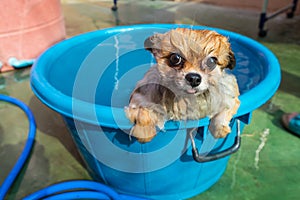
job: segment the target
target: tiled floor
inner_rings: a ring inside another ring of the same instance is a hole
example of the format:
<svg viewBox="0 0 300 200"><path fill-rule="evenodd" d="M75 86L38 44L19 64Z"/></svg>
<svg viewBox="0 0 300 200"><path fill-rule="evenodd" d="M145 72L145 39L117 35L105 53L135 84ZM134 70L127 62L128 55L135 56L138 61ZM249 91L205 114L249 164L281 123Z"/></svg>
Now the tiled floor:
<svg viewBox="0 0 300 200"><path fill-rule="evenodd" d="M220 181L207 191L192 199L273 199L284 199L291 200L298 199L300 195L300 156L300 138L290 134L282 128L279 120L283 112L300 111L300 91L299 87L300 73L300 16L287 20L283 14L266 23L269 30L267 38L257 38L257 28L260 11L256 9L235 9L206 4L200 2L196 3L192 1L182 3L170 1L141 1L131 0L119 1L119 8L117 12L111 12L112 1L82 0L63 0L62 6L65 18L66 28L68 37L89 31L120 25L125 25L147 23L182 23L211 26L225 29L243 34L257 40L272 50L279 59L282 69L282 83L277 93L268 104L254 111L252 122L243 132L241 149L231 157L226 171ZM42 104L32 93L29 83L30 68L6 73L0 75L0 92L20 99L29 105L35 115L37 123L37 136L33 152L29 161L14 185L6 199L19 199L35 191L53 183L73 179L90 179L68 132L62 120L59 115ZM25 137L28 125L22 112L10 105L0 103L0 114L1 118L0 127L0 182L2 182L20 153L25 141ZM269 131L263 149L259 149L266 131Z"/></svg>

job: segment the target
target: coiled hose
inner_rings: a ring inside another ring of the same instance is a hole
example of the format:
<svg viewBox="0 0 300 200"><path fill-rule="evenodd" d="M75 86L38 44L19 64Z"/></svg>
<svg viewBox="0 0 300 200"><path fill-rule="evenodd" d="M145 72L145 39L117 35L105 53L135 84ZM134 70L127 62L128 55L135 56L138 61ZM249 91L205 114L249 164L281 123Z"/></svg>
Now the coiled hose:
<svg viewBox="0 0 300 200"><path fill-rule="evenodd" d="M56 199L92 199L115 200L143 200L144 198L137 197L118 193L111 188L101 183L88 180L74 180L55 184L35 192L24 198L24 200L41 199L51 200ZM36 130L36 125L35 121L34 116L30 109L26 104L19 100L12 97L0 94L0 101L7 102L19 107L26 115L29 121L29 127L27 140L22 152L16 163L13 168L0 187L0 199L4 199L8 191L14 182L19 173L23 167L31 152L34 143Z"/></svg>

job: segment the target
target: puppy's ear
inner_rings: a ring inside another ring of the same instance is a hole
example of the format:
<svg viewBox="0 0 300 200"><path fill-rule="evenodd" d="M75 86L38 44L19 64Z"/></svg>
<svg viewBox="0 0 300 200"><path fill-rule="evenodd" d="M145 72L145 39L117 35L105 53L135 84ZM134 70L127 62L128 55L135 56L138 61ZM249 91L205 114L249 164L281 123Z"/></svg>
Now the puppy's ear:
<svg viewBox="0 0 300 200"><path fill-rule="evenodd" d="M153 42L154 38L153 40L154 36L151 36L147 38L144 42L144 47L147 51L148 50L152 52L152 51L154 44L154 40Z"/></svg>
<svg viewBox="0 0 300 200"><path fill-rule="evenodd" d="M227 68L231 69L231 70L235 67L236 63L235 55L234 54L232 50L230 50L228 57L228 63L226 67Z"/></svg>
<svg viewBox="0 0 300 200"><path fill-rule="evenodd" d="M162 34L156 34L152 36L151 36L144 41L144 47L145 49L150 51L155 56L159 51L160 53L161 47L161 40Z"/></svg>

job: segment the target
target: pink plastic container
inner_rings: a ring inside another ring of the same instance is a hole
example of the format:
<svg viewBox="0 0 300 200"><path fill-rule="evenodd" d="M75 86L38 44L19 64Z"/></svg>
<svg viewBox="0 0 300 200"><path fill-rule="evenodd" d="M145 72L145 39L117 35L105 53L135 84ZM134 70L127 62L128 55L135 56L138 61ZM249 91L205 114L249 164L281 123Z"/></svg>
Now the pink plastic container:
<svg viewBox="0 0 300 200"><path fill-rule="evenodd" d="M64 21L59 0L5 0L0 0L0 6L1 10L0 15L0 61L2 65L0 72L2 72L14 69L8 62L8 58L14 57L19 60L35 59L40 54L47 48L53 44L65 38L65 30Z"/></svg>

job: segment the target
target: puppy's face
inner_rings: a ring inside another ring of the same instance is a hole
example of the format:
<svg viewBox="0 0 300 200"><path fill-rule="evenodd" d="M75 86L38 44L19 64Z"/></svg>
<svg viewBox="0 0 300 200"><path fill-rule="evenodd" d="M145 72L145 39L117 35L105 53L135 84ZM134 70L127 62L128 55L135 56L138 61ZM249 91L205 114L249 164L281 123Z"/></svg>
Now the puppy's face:
<svg viewBox="0 0 300 200"><path fill-rule="evenodd" d="M198 95L209 89L210 86L215 84L218 80L218 79L222 74L223 69L228 68L233 69L235 62L234 56L227 38L213 31L203 30L196 30L177 28L179 29L172 30L164 34L156 34L148 38L145 42L145 48L151 51L155 57L158 64L158 68L164 84L175 93L179 95Z"/></svg>

